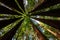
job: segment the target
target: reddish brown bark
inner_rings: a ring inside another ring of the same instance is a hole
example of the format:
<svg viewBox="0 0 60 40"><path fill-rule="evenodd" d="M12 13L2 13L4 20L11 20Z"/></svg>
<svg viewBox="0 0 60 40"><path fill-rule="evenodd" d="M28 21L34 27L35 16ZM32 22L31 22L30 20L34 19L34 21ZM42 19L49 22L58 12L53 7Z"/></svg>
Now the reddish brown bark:
<svg viewBox="0 0 60 40"><path fill-rule="evenodd" d="M40 40L46 40L44 35L41 33L42 32L38 30L40 29L36 29L38 28L34 26L36 25L32 24L32 26L34 30L37 35L37 36L39 39Z"/></svg>

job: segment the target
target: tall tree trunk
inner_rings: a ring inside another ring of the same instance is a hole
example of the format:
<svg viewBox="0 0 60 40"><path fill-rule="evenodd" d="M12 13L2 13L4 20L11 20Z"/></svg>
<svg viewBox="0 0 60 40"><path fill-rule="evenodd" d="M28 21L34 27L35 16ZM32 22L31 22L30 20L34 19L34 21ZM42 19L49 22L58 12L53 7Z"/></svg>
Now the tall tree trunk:
<svg viewBox="0 0 60 40"><path fill-rule="evenodd" d="M60 40L60 33L52 31L51 29L45 27L41 27L43 28L52 34Z"/></svg>
<svg viewBox="0 0 60 40"><path fill-rule="evenodd" d="M37 35L37 36L39 39L40 40L46 40L46 38L37 27L36 28L34 24L32 24L32 26L34 30Z"/></svg>

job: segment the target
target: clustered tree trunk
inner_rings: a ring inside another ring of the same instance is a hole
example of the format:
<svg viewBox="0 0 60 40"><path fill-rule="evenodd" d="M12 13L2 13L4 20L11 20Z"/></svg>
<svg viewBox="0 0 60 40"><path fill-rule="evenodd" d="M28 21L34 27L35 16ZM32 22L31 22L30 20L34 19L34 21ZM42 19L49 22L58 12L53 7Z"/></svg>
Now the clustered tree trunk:
<svg viewBox="0 0 60 40"><path fill-rule="evenodd" d="M32 26L34 30L34 31L39 39L40 40L47 40L47 39L41 32L32 22Z"/></svg>

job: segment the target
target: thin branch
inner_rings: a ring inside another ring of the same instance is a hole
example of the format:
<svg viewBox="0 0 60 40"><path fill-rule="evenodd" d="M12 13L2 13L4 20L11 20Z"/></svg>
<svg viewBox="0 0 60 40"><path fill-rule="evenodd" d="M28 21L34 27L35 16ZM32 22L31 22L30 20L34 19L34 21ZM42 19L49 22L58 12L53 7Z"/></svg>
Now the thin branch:
<svg viewBox="0 0 60 40"><path fill-rule="evenodd" d="M46 0L38 0L38 2L31 11L35 10L35 8L36 8L44 2Z"/></svg>
<svg viewBox="0 0 60 40"><path fill-rule="evenodd" d="M2 36L0 40L12 40L12 38L15 34L17 29L18 29L21 24L23 20L22 19L20 21L20 19L16 21L18 21L16 26L16 23L14 23L15 26L10 30L3 36ZM10 36L10 34L11 34L11 35Z"/></svg>
<svg viewBox="0 0 60 40"><path fill-rule="evenodd" d="M18 20L13 23L12 23L1 29L0 30L3 30L3 32L2 36L6 33L17 25L22 19L20 19Z"/></svg>
<svg viewBox="0 0 60 40"><path fill-rule="evenodd" d="M8 20L13 19L15 18L0 18L0 21L4 20Z"/></svg>
<svg viewBox="0 0 60 40"><path fill-rule="evenodd" d="M0 18L1 17L12 18L10 17L15 18L13 17L18 18L23 16L19 15L21 16L17 15L5 14L0 14Z"/></svg>
<svg viewBox="0 0 60 40"><path fill-rule="evenodd" d="M42 16L36 15L38 16L30 16L33 18L45 19L54 20L60 20L60 17L56 17L50 16Z"/></svg>
<svg viewBox="0 0 60 40"><path fill-rule="evenodd" d="M17 10L6 5L0 2L0 6L6 7L8 9L12 11L14 11L20 14L23 14L21 12Z"/></svg>
<svg viewBox="0 0 60 40"><path fill-rule="evenodd" d="M22 33L21 32L21 27L23 23L23 21L20 26L16 32L14 37L16 37L16 40L18 40L18 37L22 36L18 34Z"/></svg>
<svg viewBox="0 0 60 40"><path fill-rule="evenodd" d="M33 14L38 13L47 12L48 11L58 9L60 8L60 3L55 5L54 5L47 8L42 9L31 13L31 14L35 13Z"/></svg>
<svg viewBox="0 0 60 40"><path fill-rule="evenodd" d="M24 11L19 4L17 0L15 0L16 3L19 8L19 10L20 8L23 13L24 13Z"/></svg>

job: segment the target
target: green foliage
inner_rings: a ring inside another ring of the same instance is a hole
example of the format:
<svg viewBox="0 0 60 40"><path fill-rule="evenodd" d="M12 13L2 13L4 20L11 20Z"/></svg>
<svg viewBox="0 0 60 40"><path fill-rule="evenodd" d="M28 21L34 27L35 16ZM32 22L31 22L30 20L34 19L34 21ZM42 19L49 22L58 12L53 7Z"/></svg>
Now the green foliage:
<svg viewBox="0 0 60 40"><path fill-rule="evenodd" d="M44 35L49 39L52 38L54 40L58 40L60 37L59 38L50 33L47 29L49 29L54 32L59 33L60 33L60 31L42 22L38 22L37 24L37 21L31 19L36 18L37 18L48 20L46 19L51 20L55 20L60 21L60 17L48 16L44 16L38 15L38 18L37 15L36 16L32 16L32 14L39 14L39 13L43 12L47 12L51 10L59 9L60 8L60 4L58 4L51 6L50 7L39 10L35 11L36 12L28 13L34 9L34 6L35 8L38 3L39 5L39 2L35 1L37 0L27 0L27 5L25 5L25 11L23 10L17 0L15 0L15 2L18 7L22 12L19 11L13 8L9 7L6 5L0 2L0 6L4 6L5 7L12 11L16 12L17 13L21 15L17 15L7 14L0 14L0 17L4 17L8 18L4 20L16 19L14 18L19 18L19 19L12 23L6 26L1 29L0 30L0 34L1 32L0 37L2 37L13 28L16 26L17 27L16 25L19 24L19 23L22 19L23 21L21 25L18 29L17 31L16 29L16 32L14 36L13 35L12 39L19 40L38 40L39 38L38 39L36 34L37 33L35 33L33 28L31 24L32 24L32 23L36 25L34 26L38 26L37 27L42 33ZM40 0L38 0L38 1L39 1ZM40 4L41 4L42 3L40 3ZM2 21L2 20L1 19L1 21ZM43 33L43 31L44 31L44 32Z"/></svg>

